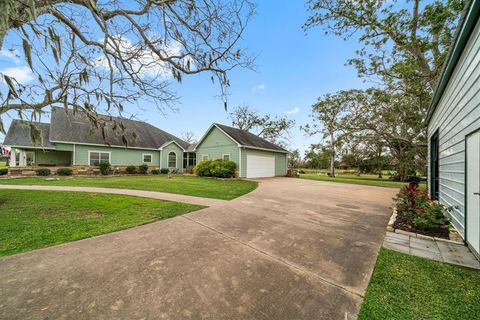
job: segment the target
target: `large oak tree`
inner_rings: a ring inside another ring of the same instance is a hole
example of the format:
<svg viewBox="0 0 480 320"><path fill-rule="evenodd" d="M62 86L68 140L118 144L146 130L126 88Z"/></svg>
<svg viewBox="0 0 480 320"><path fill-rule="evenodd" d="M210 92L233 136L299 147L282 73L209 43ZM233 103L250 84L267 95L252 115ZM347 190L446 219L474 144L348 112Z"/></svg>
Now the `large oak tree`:
<svg viewBox="0 0 480 320"><path fill-rule="evenodd" d="M48 0L1 0L0 5L0 49L24 60L29 69L32 80L26 84L5 72L0 75L0 131L4 131L1 119L7 114L16 113L21 117L35 119L53 105L62 105L66 108L84 111L95 125L101 130L107 125L111 125L121 131L121 124L107 123L97 116L97 110L121 115L126 104L142 108L146 105L155 105L161 112L177 100L177 95L171 87L172 79L180 82L186 76L207 73L211 75L211 80L219 85L224 101L229 83L227 72L236 67L252 67L253 58L240 47L241 37L256 7L248 0Z"/></svg>
<svg viewBox="0 0 480 320"><path fill-rule="evenodd" d="M419 170L426 156L426 128L423 121L455 32L455 28L464 5L464 1L458 0L421 0L399 1L363 0L359 1L341 0L311 0L307 2L310 15L304 26L306 30L317 27L322 28L326 33L336 35L345 39L358 39L360 46L355 55L348 62L356 67L359 75L376 86L363 92L356 92L352 99L357 102L351 110L351 121L347 127L352 133L359 132L366 136L379 136L384 140L396 159L400 178L405 179Z"/></svg>

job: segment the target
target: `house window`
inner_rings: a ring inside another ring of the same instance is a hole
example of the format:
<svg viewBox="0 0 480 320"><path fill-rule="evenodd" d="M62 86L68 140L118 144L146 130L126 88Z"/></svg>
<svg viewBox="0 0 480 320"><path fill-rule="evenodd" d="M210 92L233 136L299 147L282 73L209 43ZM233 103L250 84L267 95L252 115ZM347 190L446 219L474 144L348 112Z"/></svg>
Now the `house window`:
<svg viewBox="0 0 480 320"><path fill-rule="evenodd" d="M143 154L143 162L146 163L152 163L152 158L153 158L152 154Z"/></svg>
<svg viewBox="0 0 480 320"><path fill-rule="evenodd" d="M202 155L202 160L208 160L209 158L209 156L207 155Z"/></svg>
<svg viewBox="0 0 480 320"><path fill-rule="evenodd" d="M171 168L175 168L176 166L176 156L175 152L170 152L168 155L168 167Z"/></svg>
<svg viewBox="0 0 480 320"><path fill-rule="evenodd" d="M196 166L196 153L189 153L188 156L188 162L189 166Z"/></svg>
<svg viewBox="0 0 480 320"><path fill-rule="evenodd" d="M223 160L226 161L230 161L230 154L224 154L223 156Z"/></svg>
<svg viewBox="0 0 480 320"><path fill-rule="evenodd" d="M192 167L196 165L196 153L187 153L187 152L183 154L183 168Z"/></svg>
<svg viewBox="0 0 480 320"><path fill-rule="evenodd" d="M109 152L89 151L89 165L92 166L98 166L101 162L105 161L110 163L111 161L111 153Z"/></svg>

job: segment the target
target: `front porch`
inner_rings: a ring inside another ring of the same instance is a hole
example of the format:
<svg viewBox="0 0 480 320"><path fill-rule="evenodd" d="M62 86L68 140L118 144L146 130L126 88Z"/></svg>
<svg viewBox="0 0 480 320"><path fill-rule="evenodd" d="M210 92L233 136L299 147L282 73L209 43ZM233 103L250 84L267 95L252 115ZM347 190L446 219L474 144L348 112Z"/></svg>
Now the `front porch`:
<svg viewBox="0 0 480 320"><path fill-rule="evenodd" d="M9 165L10 169L19 167L23 168L28 167L32 167L31 170L34 170L33 167L42 167L71 166L73 163L73 152L69 151L60 151L53 149L27 148L12 148L10 154Z"/></svg>

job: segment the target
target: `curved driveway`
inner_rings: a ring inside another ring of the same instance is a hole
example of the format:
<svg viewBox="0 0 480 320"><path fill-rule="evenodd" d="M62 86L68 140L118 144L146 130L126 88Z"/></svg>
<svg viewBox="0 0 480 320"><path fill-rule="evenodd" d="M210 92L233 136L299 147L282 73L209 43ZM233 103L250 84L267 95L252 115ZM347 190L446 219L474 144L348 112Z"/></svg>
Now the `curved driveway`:
<svg viewBox="0 0 480 320"><path fill-rule="evenodd" d="M118 232L0 259L0 319L272 319L354 319L359 309L383 239L387 222L391 212L389 208L396 189L330 183L299 179L277 178L263 180L254 192L234 200L181 216Z"/></svg>

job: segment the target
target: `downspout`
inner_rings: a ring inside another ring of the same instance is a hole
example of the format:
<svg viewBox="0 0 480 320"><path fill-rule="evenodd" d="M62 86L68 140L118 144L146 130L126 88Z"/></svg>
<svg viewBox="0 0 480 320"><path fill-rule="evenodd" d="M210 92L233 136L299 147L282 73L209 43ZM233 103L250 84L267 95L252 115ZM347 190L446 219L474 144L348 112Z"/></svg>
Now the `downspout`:
<svg viewBox="0 0 480 320"><path fill-rule="evenodd" d="M241 179L242 175L242 161L241 163L242 158L242 154L241 150L242 151L241 147L239 147L239 176Z"/></svg>

